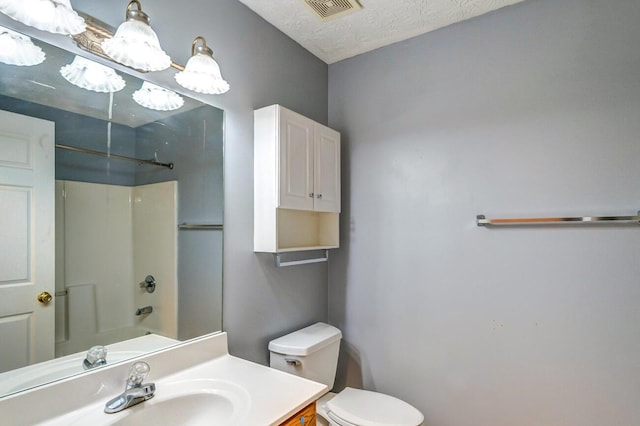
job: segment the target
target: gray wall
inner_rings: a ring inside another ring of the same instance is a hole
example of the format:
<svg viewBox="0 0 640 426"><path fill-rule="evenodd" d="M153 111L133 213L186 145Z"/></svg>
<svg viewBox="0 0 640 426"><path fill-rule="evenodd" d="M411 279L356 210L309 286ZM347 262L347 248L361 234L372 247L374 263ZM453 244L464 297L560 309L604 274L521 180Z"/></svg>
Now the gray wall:
<svg viewBox="0 0 640 426"><path fill-rule="evenodd" d="M148 13L165 50L177 62L186 63L194 37L201 35L206 38L220 64L224 76L231 85L231 91L221 96L192 96L225 110L225 172L223 329L229 333L230 352L249 360L268 363L267 343L269 339L304 325L327 318L327 265L274 269L272 256L253 254L253 110L270 104L279 103L321 122L327 122L327 66L236 0L192 0L188 5L170 0L142 1L143 10ZM114 27L122 21L128 0L99 2L91 0L74 0L74 8L95 16ZM143 76L177 91L183 91L173 80L173 70ZM207 253L191 253L204 261L208 261Z"/></svg>
<svg viewBox="0 0 640 426"><path fill-rule="evenodd" d="M342 244L330 264L330 321L344 330L348 358L341 363L341 380L403 397L424 412L428 426L595 425L640 425L640 288L639 227L482 229L475 226L475 216L635 214L640 200L640 3L636 0L529 0L521 4L329 66L329 125L342 131L344 142Z"/></svg>

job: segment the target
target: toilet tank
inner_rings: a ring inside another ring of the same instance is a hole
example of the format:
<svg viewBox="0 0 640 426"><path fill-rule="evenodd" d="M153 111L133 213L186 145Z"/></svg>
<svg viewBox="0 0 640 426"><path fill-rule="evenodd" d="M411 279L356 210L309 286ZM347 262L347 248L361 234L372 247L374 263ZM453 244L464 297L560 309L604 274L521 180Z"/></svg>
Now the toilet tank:
<svg viewBox="0 0 640 426"><path fill-rule="evenodd" d="M270 359L270 367L328 385L329 389L333 387L336 373L339 351L340 340L342 336L341 331L335 327L324 323L315 324L273 340L269 343Z"/></svg>

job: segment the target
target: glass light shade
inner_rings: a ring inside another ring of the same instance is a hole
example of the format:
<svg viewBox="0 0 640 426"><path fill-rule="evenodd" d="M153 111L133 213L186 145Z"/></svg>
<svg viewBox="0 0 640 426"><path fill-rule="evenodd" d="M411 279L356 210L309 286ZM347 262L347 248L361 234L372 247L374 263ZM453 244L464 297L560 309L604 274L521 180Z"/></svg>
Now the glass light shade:
<svg viewBox="0 0 640 426"><path fill-rule="evenodd" d="M102 43L102 48L105 53L116 61L124 65L143 71L159 71L168 68L171 64L171 58L161 49L158 37L149 24L149 18L140 8L140 3L134 0L129 3L126 21L119 26L113 38L106 40ZM138 5L138 10L131 10L133 4Z"/></svg>
<svg viewBox="0 0 640 426"><path fill-rule="evenodd" d="M45 31L67 35L72 35L79 34L85 31L86 27L84 19L75 12L71 6L70 0L0 0L0 11L15 20L38 29Z"/></svg>
<svg viewBox="0 0 640 426"><path fill-rule="evenodd" d="M136 103L144 107L155 110L164 111L168 111L175 110L183 106L184 100L181 96L174 92L163 88L148 82L143 82L142 88L134 92L132 96Z"/></svg>
<svg viewBox="0 0 640 426"><path fill-rule="evenodd" d="M65 79L71 83L81 88L97 92L105 93L121 91L125 86L125 80L120 76L111 68L79 56L76 56L71 64L66 65L61 68L60 72Z"/></svg>
<svg viewBox="0 0 640 426"><path fill-rule="evenodd" d="M207 47L206 41L203 37L197 36L192 45L192 55L186 65L184 70L177 73L174 77L180 85L190 90L205 94L221 94L227 92L231 86L222 78L220 68L218 64L213 57L213 53L211 49ZM201 46L195 47L198 41L202 42Z"/></svg>
<svg viewBox="0 0 640 426"><path fill-rule="evenodd" d="M45 54L42 49L34 44L29 37L23 35L3 27L0 27L0 62L11 65L24 66L31 66L41 64L45 59Z"/></svg>

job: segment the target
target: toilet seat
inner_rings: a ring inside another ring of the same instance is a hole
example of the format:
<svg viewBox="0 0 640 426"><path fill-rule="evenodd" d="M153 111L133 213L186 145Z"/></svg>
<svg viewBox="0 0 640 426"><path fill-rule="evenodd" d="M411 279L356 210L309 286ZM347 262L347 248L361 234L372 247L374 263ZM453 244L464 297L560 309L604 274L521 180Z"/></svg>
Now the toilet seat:
<svg viewBox="0 0 640 426"><path fill-rule="evenodd" d="M420 426L424 420L424 416L417 409L405 402L389 395L347 387L326 403L327 413L331 420L344 426Z"/></svg>
<svg viewBox="0 0 640 426"><path fill-rule="evenodd" d="M339 417L332 412L330 411L328 412L327 413L328 419L332 422L341 426L358 426L360 425L355 425Z"/></svg>

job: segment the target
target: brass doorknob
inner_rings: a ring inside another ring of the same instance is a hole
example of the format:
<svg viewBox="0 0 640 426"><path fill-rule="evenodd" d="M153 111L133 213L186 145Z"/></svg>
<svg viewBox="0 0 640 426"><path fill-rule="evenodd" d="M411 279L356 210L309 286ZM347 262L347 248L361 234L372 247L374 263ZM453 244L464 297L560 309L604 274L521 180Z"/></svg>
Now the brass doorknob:
<svg viewBox="0 0 640 426"><path fill-rule="evenodd" d="M45 305L49 304L50 303L52 299L52 295L48 292L45 291L38 294L37 299L39 302Z"/></svg>

